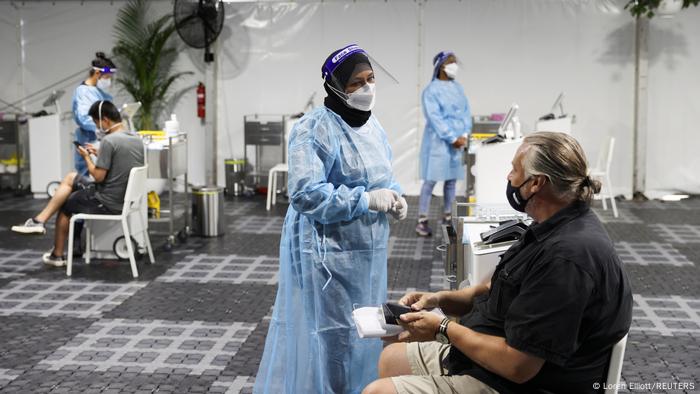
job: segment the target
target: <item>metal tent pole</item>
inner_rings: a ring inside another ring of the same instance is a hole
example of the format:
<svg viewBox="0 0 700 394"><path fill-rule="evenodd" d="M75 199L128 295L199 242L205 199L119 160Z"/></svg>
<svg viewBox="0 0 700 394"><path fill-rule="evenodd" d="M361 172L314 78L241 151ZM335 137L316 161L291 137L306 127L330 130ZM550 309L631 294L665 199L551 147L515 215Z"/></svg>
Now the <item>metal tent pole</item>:
<svg viewBox="0 0 700 394"><path fill-rule="evenodd" d="M647 199L644 195L646 184L646 160L648 97L648 37L649 19L643 16L636 18L635 29L635 82L634 105L633 140L633 197L636 199Z"/></svg>

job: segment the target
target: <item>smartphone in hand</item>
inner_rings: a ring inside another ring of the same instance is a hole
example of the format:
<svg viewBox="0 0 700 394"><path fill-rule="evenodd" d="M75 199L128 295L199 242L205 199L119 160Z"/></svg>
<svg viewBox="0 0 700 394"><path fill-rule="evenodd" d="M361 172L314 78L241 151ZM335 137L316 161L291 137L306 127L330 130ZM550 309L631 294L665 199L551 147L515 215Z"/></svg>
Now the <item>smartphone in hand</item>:
<svg viewBox="0 0 700 394"><path fill-rule="evenodd" d="M415 312L409 307L397 303L389 302L382 305L382 308L384 319L385 324L399 325L399 318L402 314L406 313Z"/></svg>
<svg viewBox="0 0 700 394"><path fill-rule="evenodd" d="M77 141L72 141L76 148L83 146Z"/></svg>

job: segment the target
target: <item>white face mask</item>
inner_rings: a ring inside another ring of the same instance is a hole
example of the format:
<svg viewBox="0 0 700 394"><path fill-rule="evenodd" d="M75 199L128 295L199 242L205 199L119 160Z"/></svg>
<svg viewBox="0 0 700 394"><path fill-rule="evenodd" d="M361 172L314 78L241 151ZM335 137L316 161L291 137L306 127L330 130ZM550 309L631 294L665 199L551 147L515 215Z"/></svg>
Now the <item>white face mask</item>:
<svg viewBox="0 0 700 394"><path fill-rule="evenodd" d="M104 90L108 90L111 86L111 78L101 78L97 81L96 85L99 89Z"/></svg>
<svg viewBox="0 0 700 394"><path fill-rule="evenodd" d="M447 76L451 79L453 79L457 76L459 69L459 67L457 63L451 63L444 66L444 71Z"/></svg>
<svg viewBox="0 0 700 394"><path fill-rule="evenodd" d="M116 123L107 129L103 129L102 127L97 127L96 132L96 136L98 140L101 140L107 135L111 132L111 130L120 125L121 125L121 122L117 123Z"/></svg>
<svg viewBox="0 0 700 394"><path fill-rule="evenodd" d="M102 128L102 123L103 122L100 121L96 122L96 128L95 135L96 133L96 138L101 141L112 129L122 124L121 123L121 122L116 123L107 129ZM99 104L98 109L98 113L99 119L103 119L102 116L102 106L105 100L101 100Z"/></svg>
<svg viewBox="0 0 700 394"><path fill-rule="evenodd" d="M376 91L375 83L366 83L365 85L353 92L348 95L347 104L351 107L363 111L371 111L375 105Z"/></svg>

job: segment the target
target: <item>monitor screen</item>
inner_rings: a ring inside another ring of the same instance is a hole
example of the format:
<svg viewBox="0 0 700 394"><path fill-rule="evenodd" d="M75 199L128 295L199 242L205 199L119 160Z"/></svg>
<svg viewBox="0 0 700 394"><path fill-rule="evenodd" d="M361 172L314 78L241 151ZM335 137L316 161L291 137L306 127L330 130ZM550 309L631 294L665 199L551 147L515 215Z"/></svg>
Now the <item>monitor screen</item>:
<svg viewBox="0 0 700 394"><path fill-rule="evenodd" d="M552 106L551 111L553 113L555 113L556 109L559 108L561 113L560 115L562 116L564 115L563 108L563 102L564 94L562 91L557 98Z"/></svg>
<svg viewBox="0 0 700 394"><path fill-rule="evenodd" d="M505 136L505 132L507 129L514 116L517 114L519 107L516 103L513 103L510 107L506 115L500 125L498 130L498 134L502 136Z"/></svg>

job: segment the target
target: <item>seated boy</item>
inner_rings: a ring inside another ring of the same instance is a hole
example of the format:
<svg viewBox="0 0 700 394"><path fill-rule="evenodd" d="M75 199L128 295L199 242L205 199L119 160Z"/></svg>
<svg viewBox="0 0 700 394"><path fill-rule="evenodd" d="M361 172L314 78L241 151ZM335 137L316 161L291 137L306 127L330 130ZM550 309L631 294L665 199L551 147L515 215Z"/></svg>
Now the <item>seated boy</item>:
<svg viewBox="0 0 700 394"><path fill-rule="evenodd" d="M58 267L66 265L64 253L65 244L69 231L70 216L77 213L98 214L120 214L130 172L133 167L144 166L144 148L140 137L123 129L120 113L110 101L97 101L91 106L89 113L98 128L106 133L100 144L99 153L93 145L77 146L78 153L86 160L89 173L94 181L72 172L66 176L45 208L36 216L27 220L23 225L12 226L12 231L27 234L45 234L45 223L58 211L53 249L43 255L44 263ZM97 155L97 163L92 163L91 154Z"/></svg>

